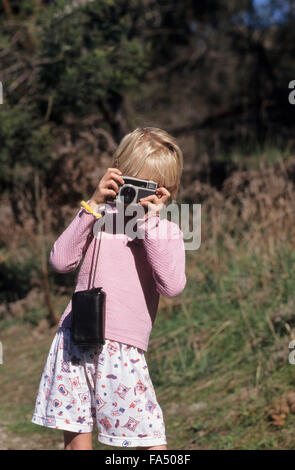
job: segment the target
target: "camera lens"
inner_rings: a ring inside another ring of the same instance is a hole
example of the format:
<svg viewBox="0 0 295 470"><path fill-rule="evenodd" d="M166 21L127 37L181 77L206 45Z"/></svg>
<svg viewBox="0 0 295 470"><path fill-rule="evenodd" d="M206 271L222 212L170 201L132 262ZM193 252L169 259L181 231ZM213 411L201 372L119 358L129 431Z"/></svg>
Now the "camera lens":
<svg viewBox="0 0 295 470"><path fill-rule="evenodd" d="M133 201L134 197L135 197L136 193L135 189L133 187L129 187L127 186L121 190L120 195L122 197L124 197L124 203L127 204L128 204Z"/></svg>

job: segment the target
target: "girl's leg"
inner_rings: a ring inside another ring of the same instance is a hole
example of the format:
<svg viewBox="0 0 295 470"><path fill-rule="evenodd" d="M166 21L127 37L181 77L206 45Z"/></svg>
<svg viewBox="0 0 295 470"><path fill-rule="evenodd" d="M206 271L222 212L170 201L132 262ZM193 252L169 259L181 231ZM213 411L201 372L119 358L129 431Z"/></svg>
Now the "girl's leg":
<svg viewBox="0 0 295 470"><path fill-rule="evenodd" d="M165 445L160 445L160 446L144 447L138 447L135 449L140 450L167 450L167 446Z"/></svg>
<svg viewBox="0 0 295 470"><path fill-rule="evenodd" d="M87 433L77 433L68 431L64 431L64 450L92 450L92 434L91 432Z"/></svg>

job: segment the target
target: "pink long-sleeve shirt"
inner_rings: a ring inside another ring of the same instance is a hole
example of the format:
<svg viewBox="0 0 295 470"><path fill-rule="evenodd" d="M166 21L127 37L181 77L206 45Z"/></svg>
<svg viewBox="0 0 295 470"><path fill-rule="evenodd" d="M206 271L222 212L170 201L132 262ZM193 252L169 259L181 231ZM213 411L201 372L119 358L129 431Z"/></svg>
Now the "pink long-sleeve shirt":
<svg viewBox="0 0 295 470"><path fill-rule="evenodd" d="M183 237L183 233L177 224L165 218L161 218L157 215L149 215L148 219L136 218L138 233L143 234L143 238L129 236L125 233L108 233L106 229L94 236L93 228L98 219L82 206L73 220L55 242L51 250L49 260L55 270L62 273L66 273L75 270L84 256L77 278L75 291L89 289L89 278L92 263L94 264L101 237L101 242L99 252L95 279L91 282L91 286L100 287L106 292L105 309L106 314L105 325L105 338L135 346L147 352L150 334L156 317L160 294L166 297L173 297L179 295L183 290L186 284L185 263L185 253ZM71 327L71 300L70 300L59 322L59 326ZM100 212L105 211L105 220L109 217L115 218L118 211L115 203L100 207Z"/></svg>

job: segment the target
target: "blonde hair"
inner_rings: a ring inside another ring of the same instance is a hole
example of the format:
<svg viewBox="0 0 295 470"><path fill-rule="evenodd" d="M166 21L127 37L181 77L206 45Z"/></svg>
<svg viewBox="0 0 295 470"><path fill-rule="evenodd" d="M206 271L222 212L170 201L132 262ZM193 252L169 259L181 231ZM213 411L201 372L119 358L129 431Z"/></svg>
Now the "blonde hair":
<svg viewBox="0 0 295 470"><path fill-rule="evenodd" d="M183 154L176 142L175 138L162 129L152 127L136 128L133 132L124 136L114 154L112 166L118 168L125 176L137 177L142 170L146 171L148 178L158 183L159 187L163 186L170 192L172 200L176 201L178 190L183 168Z"/></svg>

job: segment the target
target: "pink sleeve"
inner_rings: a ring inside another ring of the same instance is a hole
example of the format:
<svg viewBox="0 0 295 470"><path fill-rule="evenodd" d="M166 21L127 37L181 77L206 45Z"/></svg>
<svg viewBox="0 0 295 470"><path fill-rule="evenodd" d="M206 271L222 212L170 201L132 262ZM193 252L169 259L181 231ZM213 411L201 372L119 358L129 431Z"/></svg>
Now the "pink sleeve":
<svg viewBox="0 0 295 470"><path fill-rule="evenodd" d="M157 291L162 295L169 298L179 295L184 289L187 281L185 271L185 251L183 237L183 233L176 223L169 221L165 218L161 219L158 215L151 215L144 222L141 218L138 224L139 231L143 236L143 241L148 261L152 267L153 273Z"/></svg>
<svg viewBox="0 0 295 470"><path fill-rule="evenodd" d="M49 259L50 263L56 271L63 273L73 271L78 265L90 241L92 233L92 227L97 218L81 207L79 211L68 227L64 231L55 242L51 250Z"/></svg>

